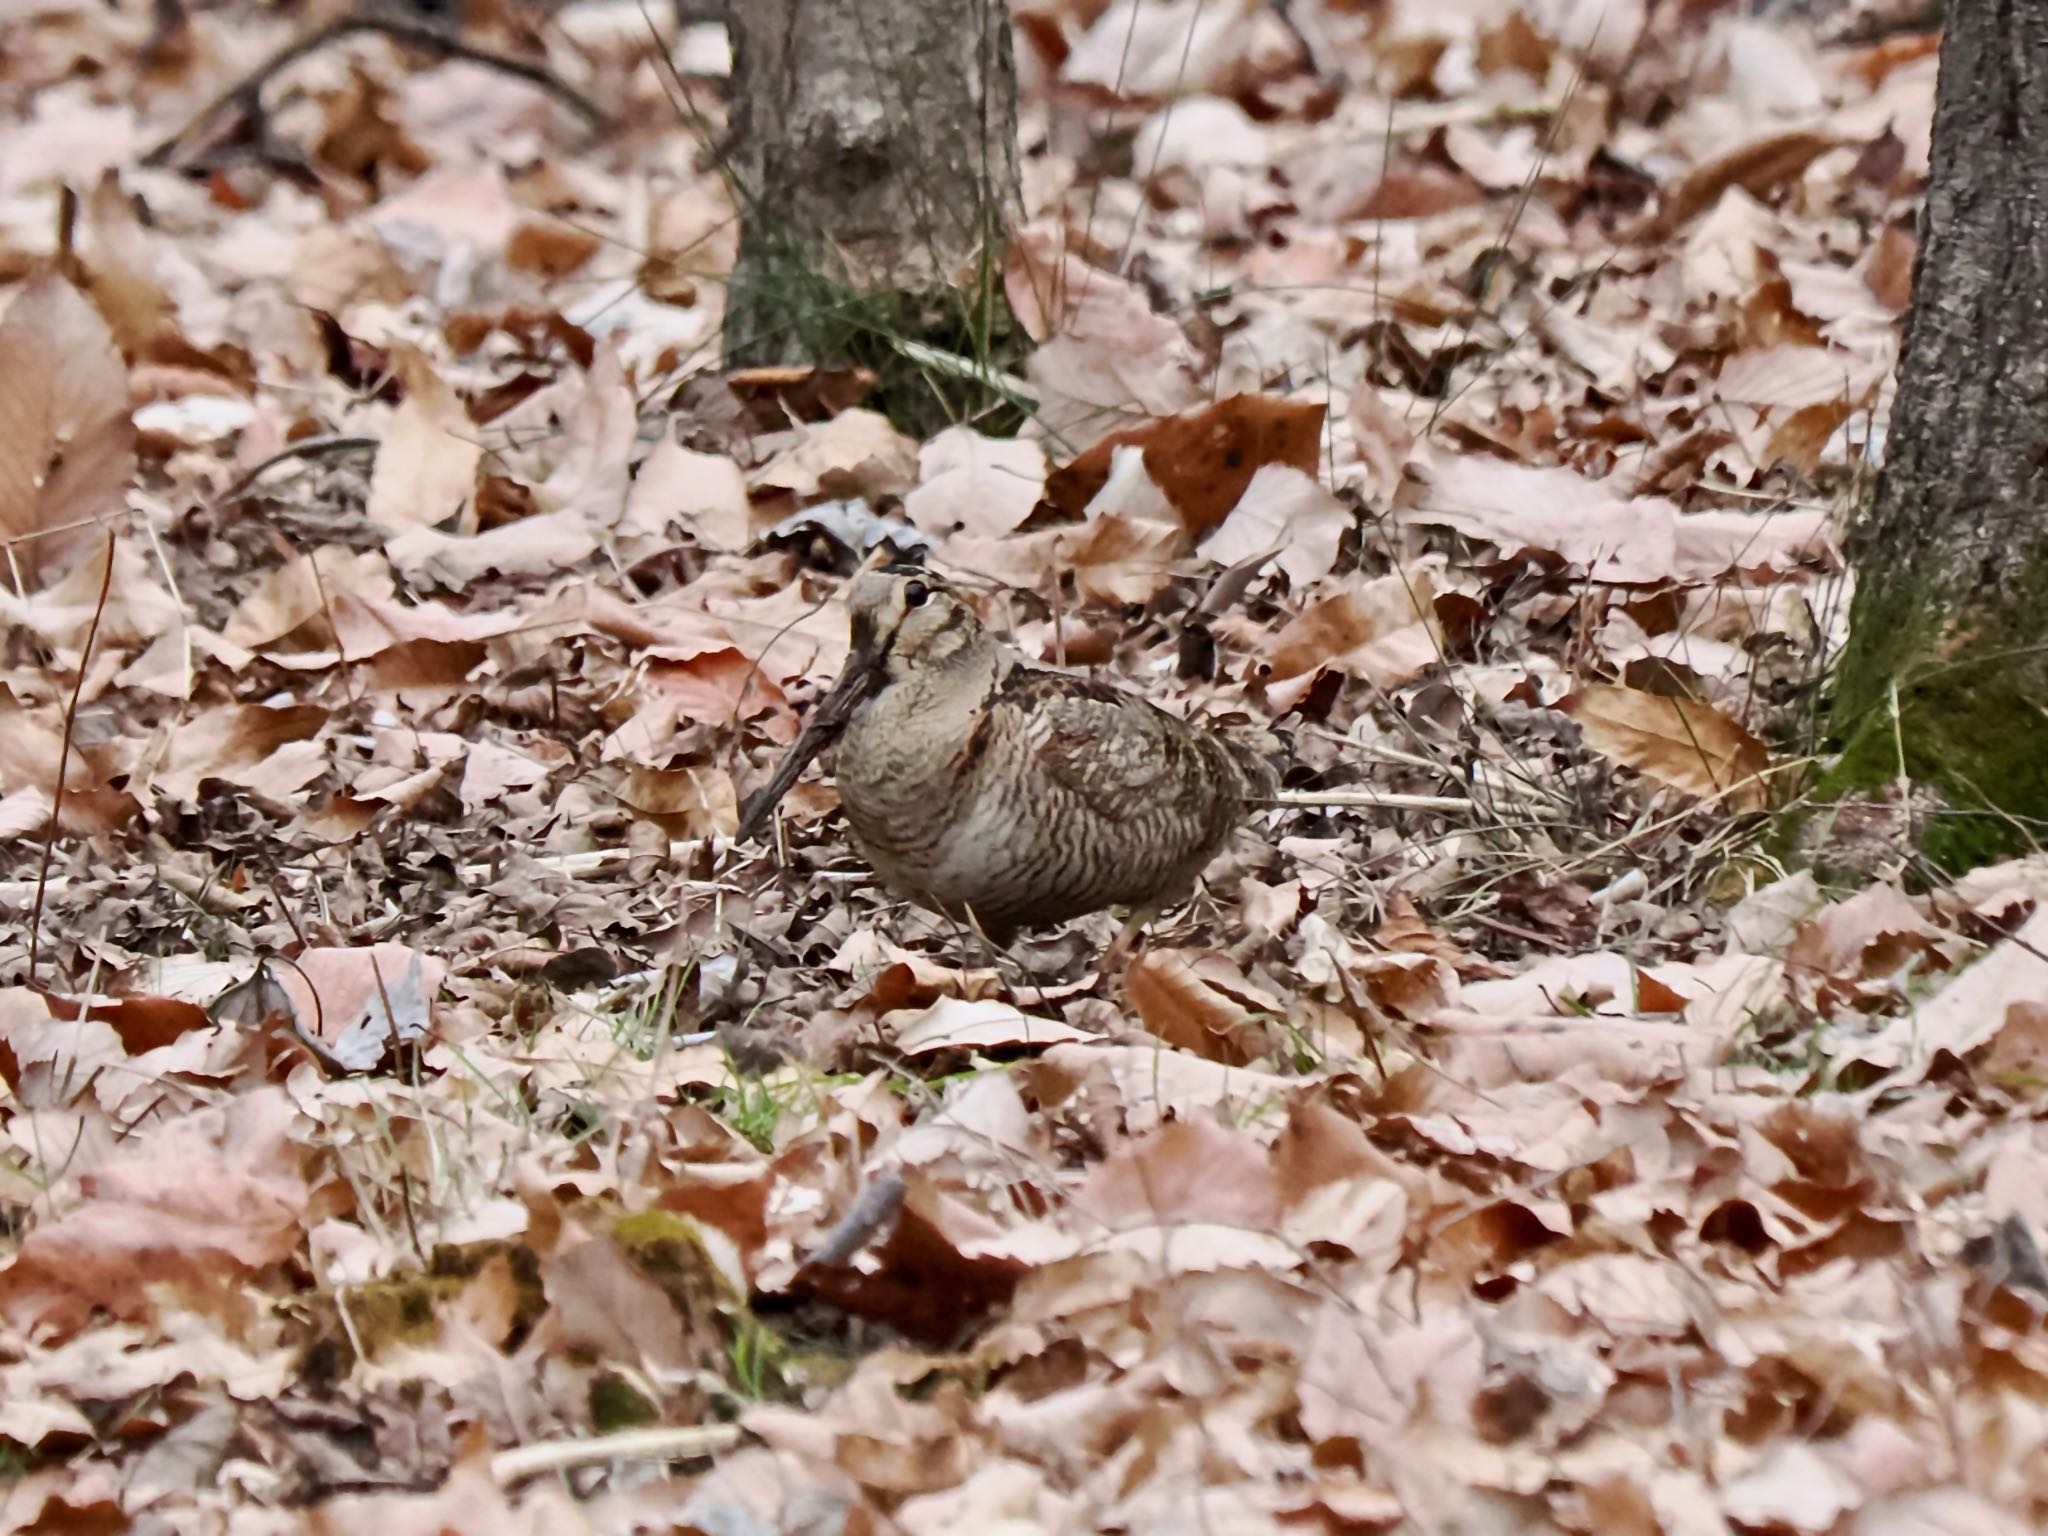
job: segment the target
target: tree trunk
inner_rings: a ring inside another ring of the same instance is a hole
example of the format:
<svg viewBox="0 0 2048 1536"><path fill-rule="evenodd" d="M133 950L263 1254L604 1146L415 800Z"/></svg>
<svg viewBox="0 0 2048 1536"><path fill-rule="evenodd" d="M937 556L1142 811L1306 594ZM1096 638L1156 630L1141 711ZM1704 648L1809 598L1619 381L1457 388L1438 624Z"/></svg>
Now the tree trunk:
<svg viewBox="0 0 2048 1536"><path fill-rule="evenodd" d="M2046 841L2048 829L2048 7L2035 0L1953 0L1942 45L1929 188L1887 452L1875 494L1849 545L1858 583L1832 717L1845 753L1830 786L1839 790L1882 789L1905 777L1934 813L1914 820L1919 846L1935 863L1952 870Z"/></svg>
<svg viewBox="0 0 2048 1536"><path fill-rule="evenodd" d="M986 367L1012 330L1001 292L1002 241L1017 209L1016 86L1008 10L1003 0L735 0L728 12L735 56L734 99L742 241L726 314L727 356L732 363L865 363L883 372L885 386L940 396L941 417L981 408L943 386L906 340Z"/></svg>

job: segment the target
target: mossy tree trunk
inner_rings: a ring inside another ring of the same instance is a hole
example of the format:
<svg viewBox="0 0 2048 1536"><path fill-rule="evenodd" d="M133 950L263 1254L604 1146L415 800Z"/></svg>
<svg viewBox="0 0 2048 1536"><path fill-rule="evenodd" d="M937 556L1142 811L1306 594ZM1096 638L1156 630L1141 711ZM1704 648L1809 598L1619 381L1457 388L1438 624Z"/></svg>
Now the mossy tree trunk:
<svg viewBox="0 0 2048 1536"><path fill-rule="evenodd" d="M882 372L893 415L955 419L987 408L961 367L933 366L928 348L982 368L999 361L1012 328L1001 290L1002 242L1017 210L1016 86L1008 8L1003 0L734 0L726 13L735 51L735 150L743 238L727 311L727 356L732 363L864 363Z"/></svg>
<svg viewBox="0 0 2048 1536"><path fill-rule="evenodd" d="M1915 814L1913 830L1923 853L1950 870L2048 840L2048 7L2035 0L1952 0L1941 48L1930 183L1885 464L1849 549L1858 584L1832 718L1845 752L1832 787L1883 791L1904 775L1928 814Z"/></svg>

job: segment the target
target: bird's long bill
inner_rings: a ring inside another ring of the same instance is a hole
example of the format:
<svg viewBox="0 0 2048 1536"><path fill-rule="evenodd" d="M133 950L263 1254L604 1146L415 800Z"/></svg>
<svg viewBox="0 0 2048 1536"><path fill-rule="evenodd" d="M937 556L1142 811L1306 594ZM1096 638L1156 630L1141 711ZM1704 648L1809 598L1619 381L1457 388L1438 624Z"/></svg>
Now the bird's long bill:
<svg viewBox="0 0 2048 1536"><path fill-rule="evenodd" d="M812 711L800 733L767 782L745 801L736 837L742 841L758 835L779 802L812 761L838 741L856 708L876 691L883 677L880 661L857 647L828 694Z"/></svg>

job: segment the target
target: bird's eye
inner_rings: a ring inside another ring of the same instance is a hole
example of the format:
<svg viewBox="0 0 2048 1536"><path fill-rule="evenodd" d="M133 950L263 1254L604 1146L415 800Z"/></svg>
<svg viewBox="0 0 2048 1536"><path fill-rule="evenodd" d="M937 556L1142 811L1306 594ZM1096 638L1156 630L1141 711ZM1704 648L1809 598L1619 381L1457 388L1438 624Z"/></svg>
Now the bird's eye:
<svg viewBox="0 0 2048 1536"><path fill-rule="evenodd" d="M905 584L904 591L904 599L907 607L917 607L926 602L930 594L927 585L920 580L913 579Z"/></svg>

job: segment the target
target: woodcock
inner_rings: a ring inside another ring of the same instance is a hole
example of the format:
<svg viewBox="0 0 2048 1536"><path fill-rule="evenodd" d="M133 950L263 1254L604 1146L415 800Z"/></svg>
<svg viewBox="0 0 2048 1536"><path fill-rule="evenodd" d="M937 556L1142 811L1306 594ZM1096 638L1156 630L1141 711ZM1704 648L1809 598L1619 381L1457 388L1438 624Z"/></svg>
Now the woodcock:
<svg viewBox="0 0 2048 1536"><path fill-rule="evenodd" d="M858 847L887 887L927 908L976 923L992 941L1003 945L1020 929L1052 924L1106 907L1128 906L1146 915L1181 899L1255 801L1273 792L1276 774L1250 743L1182 721L1136 696L1080 676L1030 665L992 635L965 601L928 573L890 567L858 578L848 590L852 649L846 668L773 776L746 805L739 836L753 836L813 757L836 743L833 767L841 803Z"/></svg>

